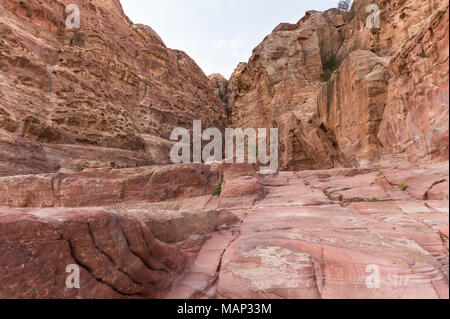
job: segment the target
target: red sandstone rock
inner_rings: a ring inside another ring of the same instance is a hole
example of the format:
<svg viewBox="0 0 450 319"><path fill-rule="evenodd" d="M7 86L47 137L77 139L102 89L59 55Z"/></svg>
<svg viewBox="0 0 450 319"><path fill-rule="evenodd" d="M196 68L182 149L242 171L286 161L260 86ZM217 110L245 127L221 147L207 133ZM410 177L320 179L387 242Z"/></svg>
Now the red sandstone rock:
<svg viewBox="0 0 450 319"><path fill-rule="evenodd" d="M234 127L248 128L273 127L279 128L280 150L280 168L295 170L337 167L347 164L335 146L332 138L313 121L317 112L318 95L321 89L321 77L323 73L322 62L337 50L342 40L338 29L331 22L332 17L341 14L333 10L326 13L311 11L295 25L280 25L254 50L248 64L241 64L235 71L231 78L228 89L229 97L228 101L231 114L231 122Z"/></svg>
<svg viewBox="0 0 450 319"><path fill-rule="evenodd" d="M227 103L227 91L228 81L220 74L213 74L208 76L208 78L210 82L211 87L213 88L216 95L217 96L225 103Z"/></svg>
<svg viewBox="0 0 450 319"><path fill-rule="evenodd" d="M182 276L176 281L168 294L163 298L170 299L182 299L217 298L216 283L221 267L222 257L225 251L238 234L232 230L223 230L213 233L202 246L197 255L193 263L187 268Z"/></svg>
<svg viewBox="0 0 450 319"><path fill-rule="evenodd" d="M323 206L321 207L286 207L275 210L265 208L249 211L249 216L241 227L241 237L228 249L223 258L218 287L219 296L227 298L407 298L448 298L448 284L446 272L448 268L448 252L444 247L436 231L427 226L422 226L421 222L435 214L430 212L419 214L413 225L410 217L401 211L395 224L398 231L393 230L393 222L382 217L372 218L335 206ZM365 284L369 274L366 268L371 265L377 265L380 269L380 288L371 289ZM448 214L435 218L436 222L443 224L448 223ZM378 211L379 203L365 204L369 211ZM422 204L424 213L428 209ZM393 202L390 207L398 207Z"/></svg>
<svg viewBox="0 0 450 319"><path fill-rule="evenodd" d="M338 59L342 62L352 51L359 50L364 50L371 51L380 56L390 56L394 54L402 44L409 41L411 35L426 28L427 21L433 13L448 2L447 0L439 0L435 1L419 0L392 1L380 0L360 0L354 2L352 9L347 18L344 26L342 32L344 40L337 54ZM375 4L380 8L380 29L371 29L366 27L366 20L370 13L366 13L366 7Z"/></svg>
<svg viewBox="0 0 450 319"><path fill-rule="evenodd" d="M0 178L0 205L15 207L87 207L111 205L123 203L150 202L158 202L171 199L192 197L211 194L219 181L219 172L213 165L191 164L180 164L168 166L155 166L126 169L90 169L77 173L65 173L4 177Z"/></svg>
<svg viewBox="0 0 450 319"><path fill-rule="evenodd" d="M436 161L448 160L449 156L449 37L448 29L449 19L449 0L441 1L443 5L429 17L423 27L412 33L410 38L393 57L388 69L387 101L378 133L378 138L387 152L392 153L403 153L410 161L425 163Z"/></svg>
<svg viewBox="0 0 450 319"><path fill-rule="evenodd" d="M257 175L255 165L249 164L225 164L223 168L223 180L222 191L220 195L220 201L219 206L223 208L236 207L246 207L251 206L264 197L265 191Z"/></svg>
<svg viewBox="0 0 450 319"><path fill-rule="evenodd" d="M418 201L415 197L426 192L417 189L412 182L411 190L403 192L396 185L388 183L389 189L379 187L379 180L397 177L405 178L409 181L418 180L421 185L434 184L443 178L448 180L448 164L436 164L428 166L386 169L382 172L380 168L364 169L349 169L279 173L274 176L266 176L261 180L267 192L265 198L256 203L253 209L235 211L243 220L239 237L225 252L217 286L218 297L230 298L448 298L448 239L443 240L448 232L448 201ZM370 288L366 283L374 265L380 270L380 288Z"/></svg>
<svg viewBox="0 0 450 319"><path fill-rule="evenodd" d="M138 204L123 202L115 208L30 208L24 209L0 208L0 266L3 297L54 298L120 298L124 297L211 298L448 298L448 201L423 200L425 194L448 179L448 166L443 164L389 168L342 169L318 171L284 172L269 176L258 176L252 165L224 165L220 170L225 182L222 195L218 201L211 195L190 198L178 197L175 201ZM82 284L93 289L76 291L64 290L65 266L74 263L82 266ZM242 181L243 177L256 179L265 196L254 197L254 192L238 192L234 184L226 186L229 181ZM380 268L380 288L367 288L368 269L374 265ZM105 178L104 172L93 170L77 177L82 185L84 179ZM45 190L30 177L22 177L22 188ZM403 191L395 184L399 180L410 182L410 189ZM146 191L136 189L131 200L138 201ZM109 172L110 176L121 177L130 169ZM224 203L235 208L231 211L216 209ZM37 176L45 184L51 174ZM198 164L198 170L209 170L210 166ZM442 190L441 199L448 198L448 191ZM168 175L176 171L173 166L166 171ZM24 280L16 283L18 272ZM23 249L34 252L26 256Z"/></svg>
<svg viewBox="0 0 450 319"><path fill-rule="evenodd" d="M374 1L358 0L346 16L334 9L323 12L310 11L296 24L281 24L256 48L248 63L240 63L228 82L218 74L207 77L185 53L167 48L152 28L130 23L117 0L81 1L82 29L68 31L64 26L66 1L1 1L0 8L0 172L0 182L0 298L448 298L449 233L448 106L448 1L375 1L381 9L382 31L365 28L365 7ZM167 163L171 144L167 135L175 126L190 128L193 119L201 119L204 125L223 129L229 114L232 127L277 127L280 131L280 168L293 171L259 176L255 165L208 164L150 165ZM66 288L66 266L73 263L81 267L81 288L76 290ZM335 54L340 65L329 81L324 76L324 62ZM379 287L369 286L374 269L379 271ZM220 196L211 195L219 182L223 182ZM225 101L231 113L226 115Z"/></svg>
<svg viewBox="0 0 450 319"><path fill-rule="evenodd" d="M194 210L190 209L168 210L163 210L148 204L137 204L135 205L127 205L116 208L120 213L138 220L147 225L156 238L166 243L177 243L188 239L193 235L205 235L213 233L226 225L235 224L238 220L236 216L228 210Z"/></svg>
<svg viewBox="0 0 450 319"><path fill-rule="evenodd" d="M356 165L365 159L376 159L384 153L382 146L377 137L386 101L386 65L389 59L383 59L368 51L353 51L343 62L338 72L334 73L329 82L324 88L319 104L319 120L334 136L341 152L346 155L347 160ZM352 87L351 92L346 88Z"/></svg>
<svg viewBox="0 0 450 319"><path fill-rule="evenodd" d="M448 200L448 186L445 190L446 183L448 185L449 178L448 177L449 171L448 163L439 163L421 167L415 167L407 170L400 168L389 169L383 172L383 176L391 187L401 188L402 185L407 188L403 191L409 194L414 198L420 200Z"/></svg>
<svg viewBox="0 0 450 319"><path fill-rule="evenodd" d="M24 167L13 170L18 173L39 173L57 171L56 164L63 168L82 167L109 167L111 162L128 167L153 164L168 164L169 158L170 132L177 127L191 128L193 120L201 120L206 127L224 128L226 121L226 108L211 88L208 79L194 61L183 52L169 49L152 29L146 26L133 24L125 15L118 0L77 1L81 14L81 26L78 30L65 28L66 5L73 3L65 0L49 1L25 1L3 0L0 4L0 130L14 133L12 139L25 138L11 147L20 157L15 159L0 152L0 174L9 169L3 162L11 162ZM84 145L120 149L102 154L91 152L86 163L81 158L76 164L70 161L70 152L61 147L62 154L55 154L54 144ZM132 153L128 161L122 158L128 154L120 150L126 150ZM8 142L0 138L0 146Z"/></svg>
<svg viewBox="0 0 450 319"><path fill-rule="evenodd" d="M228 90L232 125L238 127L278 127L280 134L280 168L293 170L367 166L379 162L399 160L424 163L448 161L449 92L448 87L449 72L448 51L448 0L428 1L372 1L360 0L344 18L339 11L309 12L296 25L280 24L254 51L248 63L240 66L231 77ZM380 8L380 29L370 29L366 27L366 7L375 4ZM337 68L330 80L322 77L324 73L331 72L335 69L324 70L328 60L336 55Z"/></svg>
<svg viewBox="0 0 450 319"><path fill-rule="evenodd" d="M181 272L186 261L180 251L156 240L148 228L135 220L121 216L117 212L101 209L58 209L34 210L0 208L0 280L1 284L0 297L5 298L128 298L157 297L170 286L177 274ZM66 266L76 264L81 268L80 289L67 289L66 284Z"/></svg>

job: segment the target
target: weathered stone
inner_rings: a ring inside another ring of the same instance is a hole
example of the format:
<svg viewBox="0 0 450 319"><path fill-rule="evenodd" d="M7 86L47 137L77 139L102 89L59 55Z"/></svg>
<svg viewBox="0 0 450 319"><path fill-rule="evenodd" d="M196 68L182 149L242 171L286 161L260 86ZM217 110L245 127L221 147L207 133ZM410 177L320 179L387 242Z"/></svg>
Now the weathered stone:
<svg viewBox="0 0 450 319"><path fill-rule="evenodd" d="M409 161L425 163L440 161L448 161L449 155L449 37L448 29L449 19L449 11L448 0L426 20L426 24L420 29L413 33L409 39L393 57L388 68L387 100L378 134L378 138L387 152L403 154Z"/></svg>
<svg viewBox="0 0 450 319"><path fill-rule="evenodd" d="M21 2L5 0L0 5L0 129L25 138L24 142L13 145L22 158L26 158L30 147L21 143L32 143L42 163L40 167L17 160L11 162L24 166L21 171L35 173L55 171L55 162L62 167L69 168L75 164L64 165L60 157L54 158L53 144L85 145L110 148L130 151L135 158L116 164L131 167L146 164L167 164L170 158L167 146L171 131L177 127L191 128L193 120L202 120L206 127L224 128L226 121L225 106L214 93L207 78L198 66L184 52L168 49L156 33L147 26L133 24L125 15L118 0L103 0L93 3L84 0L77 2L81 15L81 25L79 29L69 29L65 27L66 7L71 1L31 1ZM115 158L105 152L104 164L79 161L76 165L86 168L93 165L109 167ZM11 161L8 157L0 153L0 162ZM63 154L62 158L66 160L71 156ZM93 151L90 161L96 159ZM6 169L1 164L0 173ZM0 146L4 143L1 137Z"/></svg>
<svg viewBox="0 0 450 319"><path fill-rule="evenodd" d="M311 11L295 25L281 24L255 49L248 63L240 65L232 76L228 85L229 104L232 125L238 127L279 127L281 169L293 170L367 166L387 161L393 162L399 160L424 163L448 161L449 130L448 49L448 0L395 2L363 0L356 3L345 17L338 11L332 9L322 13ZM380 29L370 29L366 26L367 6L374 4L380 8ZM322 75L330 74L337 68L330 80Z"/></svg>
<svg viewBox="0 0 450 319"><path fill-rule="evenodd" d="M217 96L225 103L227 103L227 91L228 81L220 74L213 74L208 76L208 78L210 82L211 87L213 88L216 95Z"/></svg>
<svg viewBox="0 0 450 319"><path fill-rule="evenodd" d="M384 152L381 143L376 139L386 102L386 66L389 60L378 57L374 53L365 51L353 51L342 64L338 71L333 74L330 80L323 90L319 103L319 120L335 138L340 150L350 162L356 165L364 160L378 159Z"/></svg>
<svg viewBox="0 0 450 319"><path fill-rule="evenodd" d="M147 225L156 238L166 243L174 243L186 240L193 235L204 235L216 232L221 226L235 224L238 220L236 216L228 210L222 210L218 209L210 210L165 210L155 209L146 204L138 204L136 205L127 205L123 207L116 208L123 214L134 218Z"/></svg>
<svg viewBox="0 0 450 319"><path fill-rule="evenodd" d="M264 197L265 191L257 175L255 165L249 164L226 164L222 167L223 183L221 191L219 205L221 208L240 207L247 207L251 206Z"/></svg>
<svg viewBox="0 0 450 319"><path fill-rule="evenodd" d="M311 11L294 26L280 25L254 50L248 64L241 64L234 73L230 81L228 91L232 126L246 128L275 127L279 128L280 150L280 167L294 170L338 167L345 164L341 155L337 150L332 141L323 130L314 123L314 116L317 112L317 99L322 86L321 79L323 72L322 63L337 50L341 41L339 30L329 22L332 14L341 14L334 11L325 13Z"/></svg>
<svg viewBox="0 0 450 319"><path fill-rule="evenodd" d="M214 165L192 164L178 164L167 166L155 166L124 169L89 169L76 173L63 173L6 177L0 178L0 205L15 207L89 207L111 205L123 203L156 202L172 199L206 195L212 193L219 180L219 171Z"/></svg>
<svg viewBox="0 0 450 319"><path fill-rule="evenodd" d="M117 212L103 209L51 209L39 210L0 208L0 297L5 298L127 298L159 297L163 291L168 289L173 281L182 270L187 261L180 251L156 240L147 226L135 220L121 216ZM80 269L80 289L69 289L66 285L66 278L70 275L65 271L68 265L77 265Z"/></svg>
<svg viewBox="0 0 450 319"><path fill-rule="evenodd" d="M240 63L228 82L217 73L208 78L184 52L168 49L152 28L132 24L123 12L119 0L79 1L82 17L82 28L70 31L64 26L66 0L22 1L3 0L0 7L0 298L360 298L449 298L448 37L448 0L356 1L348 14L335 9L322 12L310 11L296 24L281 23L254 51L248 63ZM166 165L173 142L168 140L170 131L176 127L190 128L194 119L223 130L228 118L234 127L279 128L280 173L260 176L257 165L219 163ZM375 3L381 8L381 30L366 28L367 5ZM67 265L77 265L81 271L80 290L66 287Z"/></svg>
<svg viewBox="0 0 450 319"><path fill-rule="evenodd" d="M437 232L430 227L420 224L423 220L434 216L433 212L418 214L413 222L410 216L402 212L395 203L382 203L385 207L398 208L395 225L391 213L368 217L361 212L333 206L309 207L283 207L276 210L264 208L251 210L241 229L241 237L225 252L217 290L220 297L228 298L359 298L448 298L448 283L446 275L448 264L448 251L444 248ZM371 289L367 283L375 265L380 272L380 287ZM381 203L363 204L369 212L376 211ZM448 216L443 214L434 218L439 224L446 224ZM427 208L422 204L423 212L427 212ZM392 230L393 225L399 230Z"/></svg>

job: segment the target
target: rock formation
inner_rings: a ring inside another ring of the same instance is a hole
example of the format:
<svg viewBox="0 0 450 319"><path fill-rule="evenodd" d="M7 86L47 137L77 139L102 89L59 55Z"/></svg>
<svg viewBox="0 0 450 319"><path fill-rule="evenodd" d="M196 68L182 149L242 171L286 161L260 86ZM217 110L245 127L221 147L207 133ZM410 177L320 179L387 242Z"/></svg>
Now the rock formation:
<svg viewBox="0 0 450 319"><path fill-rule="evenodd" d="M272 176L258 175L252 166L223 164L211 166L199 164L195 167L177 165L161 168L142 168L141 173L124 170L114 171L97 170L65 176L40 175L4 177L0 182L3 187L0 212L0 297L5 298L319 298L448 298L448 199L448 164L383 166L361 169L341 169L278 173ZM69 289L66 285L66 267L77 264L80 268L80 289ZM212 196L207 181L195 183L202 175L202 168L207 179L224 181L221 197ZM367 285L368 267L380 267L380 287L375 289ZM170 189L159 197L158 191L152 190L152 178L155 184L171 180ZM57 186L52 193L46 184L51 181Z"/></svg>
<svg viewBox="0 0 450 319"><path fill-rule="evenodd" d="M227 89L228 84L228 80L227 80L220 74L215 74L209 75L208 78L213 89L217 97L218 95L224 103L227 103L226 97L227 99L228 87Z"/></svg>
<svg viewBox="0 0 450 319"><path fill-rule="evenodd" d="M59 168L78 169L89 167L126 167L169 163L170 133L176 127L191 128L193 119L200 120L208 127L224 128L226 123L225 107L210 88L208 79L194 61L183 52L169 49L152 29L146 26L133 24L125 15L118 0L90 1L79 1L81 24L79 29L66 29L66 6L72 2L56 0L19 2L12 0L1 0L0 5L0 128L2 132L0 136L1 149L16 155L0 157L0 172L5 175L54 171ZM98 156L98 150L105 152L105 156Z"/></svg>
<svg viewBox="0 0 450 319"><path fill-rule="evenodd" d="M362 1L356 1L347 15L334 9L324 12L309 12L296 25L280 24L254 51L248 63L238 68L229 81L229 105L232 125L238 127L278 127L280 131L280 159L282 168L292 170L364 166L385 160L392 161L399 160L425 163L448 160L449 91L448 34L448 1ZM378 5L380 12L380 29L369 29L366 25L366 7L373 3ZM334 67L340 66L331 76Z"/></svg>
<svg viewBox="0 0 450 319"><path fill-rule="evenodd" d="M310 12L295 25L281 24L255 49L247 65L237 68L230 81L230 98L231 122L233 126L245 128L276 127L280 129L280 167L288 169L317 169L325 167L341 166L345 164L339 150L327 136L326 132L318 127L312 120L317 112L318 98L322 87L321 78L323 73L322 61L332 54L338 49L341 39L339 31L343 22L336 23L336 17L340 17L340 13L335 9L326 13Z"/></svg>
<svg viewBox="0 0 450 319"><path fill-rule="evenodd" d="M124 13L118 0L78 1L82 16L80 29L65 28L67 0L24 1L0 0L0 298L301 298L449 298L449 226L448 109L449 105L448 0L418 1L357 0L348 14L335 9L324 12L309 11L297 24L280 24L254 51L248 63L240 63L228 81L217 73L206 77L197 65L183 52L167 48L157 34L147 26L133 24ZM168 157L173 143L168 138L173 127L191 128L192 120L202 120L204 126L224 129L226 124L243 128L279 128L280 172L270 175L260 175L256 164L200 163L169 164ZM375 2L380 9L381 29L366 28L366 6ZM70 273L79 269L79 287L67 285Z"/></svg>
<svg viewBox="0 0 450 319"><path fill-rule="evenodd" d="M186 258L176 247L171 247L156 240L148 227L134 219L128 218L106 209L34 210L11 210L0 209L1 248L0 277L2 284L0 294L1 298L116 298L137 296L144 297L161 297L157 292L167 288L176 276L182 271ZM80 265L80 290L68 289L65 282L67 265Z"/></svg>

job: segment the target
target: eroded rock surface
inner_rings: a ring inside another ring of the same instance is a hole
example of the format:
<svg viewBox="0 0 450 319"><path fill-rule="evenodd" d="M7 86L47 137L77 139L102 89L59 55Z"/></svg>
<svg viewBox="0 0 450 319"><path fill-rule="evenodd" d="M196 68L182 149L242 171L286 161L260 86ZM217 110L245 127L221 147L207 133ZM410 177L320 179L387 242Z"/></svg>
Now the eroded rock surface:
<svg viewBox="0 0 450 319"><path fill-rule="evenodd" d="M349 169L279 173L275 176L262 178L268 194L249 209L239 209L234 212L243 219L239 236L225 252L217 286L218 296L224 298L431 298L448 298L448 191L436 200L423 200L428 192L423 186L432 184L432 188L448 180L448 168L446 163L442 165L404 169L400 168L387 169L384 176L375 168L368 170ZM394 184L417 179L416 183L404 191ZM375 269L378 273L379 285L373 287L370 276ZM390 181L388 186L380 181L384 177Z"/></svg>
<svg viewBox="0 0 450 319"><path fill-rule="evenodd" d="M338 10L331 10L326 13L311 11L295 25L280 24L255 50L247 65L242 63L232 75L229 85L229 103L232 126L244 128L279 128L280 150L280 167L293 170L338 167L346 164L334 142L313 120L317 111L318 96L322 86L321 78L323 74L322 63L338 49L342 40L339 31L341 26L335 26L334 19L341 16Z"/></svg>
<svg viewBox="0 0 450 319"><path fill-rule="evenodd" d="M163 290L168 289L172 282L183 269L186 259L182 252L155 239L149 228L136 220L122 216L113 210L105 209L46 209L40 210L0 208L0 297L5 298L119 298L136 297L157 298ZM66 285L67 274L66 269L68 265L77 265L80 269L80 289L69 289Z"/></svg>
<svg viewBox="0 0 450 319"><path fill-rule="evenodd" d="M409 41L405 42L392 58L388 68L387 100L378 134L378 138L387 152L404 154L411 161L426 163L432 161L448 160L449 152L449 41L448 27L449 21L449 1L444 1L442 5L425 21L425 25L412 33Z"/></svg>
<svg viewBox="0 0 450 319"><path fill-rule="evenodd" d="M239 64L229 81L216 73L207 78L191 58L181 51L169 49L151 28L133 24L124 14L118 0L79 1L82 27L71 31L65 27L65 0L0 1L0 298L440 298L449 299L448 36L448 0L416 1L358 0L348 15L335 9L324 12L309 11L297 24L280 24L254 51L248 63ZM261 176L256 165L215 163L167 165L171 147L169 132L176 127L190 128L193 120L202 120L204 127L224 128L228 118L236 128L278 127L280 134L280 172ZM366 5L376 3L381 9L381 30L366 28ZM67 287L68 269L80 268L80 289Z"/></svg>
<svg viewBox="0 0 450 319"><path fill-rule="evenodd" d="M90 207L126 203L153 202L211 194L219 180L218 168L213 165L191 164L182 164L178 165L141 167L130 169L90 169L77 173L59 173L5 177L0 178L0 205L15 207Z"/></svg>
<svg viewBox="0 0 450 319"><path fill-rule="evenodd" d="M201 120L208 127L223 129L226 123L226 112L224 104L215 94L208 79L194 61L183 52L169 49L152 29L146 26L134 24L126 17L118 0L77 1L80 10L81 24L79 29L66 29L66 6L73 2L56 0L43 1L24 1L6 0L0 2L0 115L0 147L0 175L10 175L28 173L54 172L60 168L113 167L130 167L154 164L169 164L170 132L177 127L191 128L193 120ZM100 154L88 146L113 149ZM4 146L17 155L3 154ZM71 158L71 152L76 154L77 162Z"/></svg>
<svg viewBox="0 0 450 319"><path fill-rule="evenodd" d="M7 298L327 298L448 298L448 232L449 223L448 162L422 166L383 166L279 173L274 175L259 175L252 165L215 164L217 169L216 181L223 180L223 194L216 196L191 180L187 193L183 193L185 179L190 177L180 166L148 168L158 177L158 181L177 180L179 193L168 200L153 198L143 185L129 182L139 180L126 169L112 172L110 177L130 176L122 198L112 196L105 202L106 195L115 193L104 181L105 175L97 175L105 195L89 203L102 207L64 207L37 208L42 202L29 200L25 208L0 207L0 296ZM67 265L78 265L81 270L81 289L73 290L66 287ZM22 181L20 189L29 194L38 194L43 187L34 180ZM98 171L78 175L75 179L79 185L90 185ZM79 203L76 193L67 192L63 203ZM212 168L208 165L198 164L195 179ZM90 194L102 194L97 190L80 192L88 203ZM370 276L374 270L380 276L375 287ZM50 176L37 175L45 183ZM142 167L142 180L148 180ZM118 179L113 179L110 185L118 185Z"/></svg>
<svg viewBox="0 0 450 319"><path fill-rule="evenodd" d="M350 12L345 14L336 10L321 12L310 11L296 24L281 24L256 47L248 63L239 65L229 81L228 90L228 100L232 125L236 127L275 127L279 129L280 166L286 170L320 169L347 167L361 167L387 161L394 162L398 160L424 163L448 161L449 91L448 29L449 5L448 0L428 1L355 1ZM370 13L365 10L370 5L380 8L380 28L368 28L366 22Z"/></svg>

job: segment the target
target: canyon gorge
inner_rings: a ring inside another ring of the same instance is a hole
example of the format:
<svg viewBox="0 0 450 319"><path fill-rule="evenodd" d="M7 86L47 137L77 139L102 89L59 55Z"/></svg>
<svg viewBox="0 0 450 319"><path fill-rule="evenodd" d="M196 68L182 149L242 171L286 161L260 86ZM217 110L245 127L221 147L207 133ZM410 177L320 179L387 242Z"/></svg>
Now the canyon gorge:
<svg viewBox="0 0 450 319"><path fill-rule="evenodd" d="M73 0L0 0L0 298L113 298L162 298L173 299L220 298L332 299L341 298L449 298L449 0L355 0L350 10L309 11L296 24L280 23L254 50L250 59L238 65L229 80L218 74L207 75L185 52L169 48L151 27L133 23L125 14L119 0L76 0L81 12L81 28L66 28L67 7ZM177 127L192 129L193 120L201 120L204 128L277 128L279 132L279 172L273 175L260 175L258 164L231 164L223 162L171 164L171 131ZM72 289L66 285L68 264L80 268L80 288ZM368 6L375 3L380 11L380 28L367 28ZM378 284L373 287L368 282L374 266L378 271Z"/></svg>

